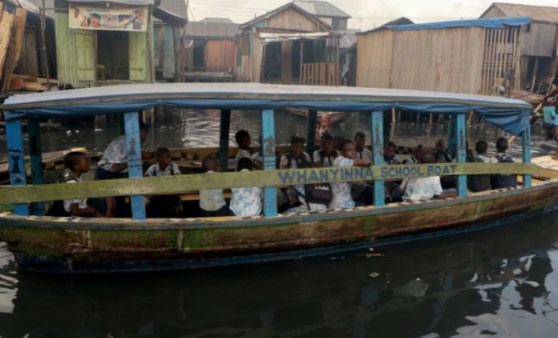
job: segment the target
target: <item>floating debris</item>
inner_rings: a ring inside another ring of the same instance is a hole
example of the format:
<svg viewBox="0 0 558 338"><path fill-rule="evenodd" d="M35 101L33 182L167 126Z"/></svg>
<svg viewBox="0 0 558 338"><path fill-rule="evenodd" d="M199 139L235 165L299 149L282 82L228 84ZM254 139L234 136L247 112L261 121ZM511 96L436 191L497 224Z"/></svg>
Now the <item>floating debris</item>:
<svg viewBox="0 0 558 338"><path fill-rule="evenodd" d="M370 277L375 278L379 277L380 275L381 274L377 272L373 272L369 274Z"/></svg>
<svg viewBox="0 0 558 338"><path fill-rule="evenodd" d="M429 284L425 283L419 278L411 281L401 286L393 287L393 292L395 296L406 297L412 297L419 298L425 296L426 292L429 288Z"/></svg>

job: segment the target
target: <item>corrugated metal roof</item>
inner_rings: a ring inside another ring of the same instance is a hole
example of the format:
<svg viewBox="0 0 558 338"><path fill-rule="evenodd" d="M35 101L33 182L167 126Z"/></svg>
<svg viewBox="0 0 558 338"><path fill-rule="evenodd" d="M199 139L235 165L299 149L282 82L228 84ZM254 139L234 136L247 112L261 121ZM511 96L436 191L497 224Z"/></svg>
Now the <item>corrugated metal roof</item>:
<svg viewBox="0 0 558 338"><path fill-rule="evenodd" d="M161 8L176 15L180 16L186 19L188 17L187 14L187 9L185 0L162 0L159 6L157 6Z"/></svg>
<svg viewBox="0 0 558 338"><path fill-rule="evenodd" d="M322 20L317 16L312 14L301 7L297 5L293 2L290 2L273 10L268 12L253 19L241 25L241 28L249 27L269 18L287 9L291 8L297 11L306 17L310 20L316 23L326 29L331 29L331 26Z"/></svg>
<svg viewBox="0 0 558 338"><path fill-rule="evenodd" d="M239 24L228 22L200 21L195 22L191 21L187 23L184 35L185 37L196 38L194 37L207 38L217 38L232 39L236 38L239 28Z"/></svg>
<svg viewBox="0 0 558 338"><path fill-rule="evenodd" d="M324 1L314 1L298 0L293 3L308 13L321 17L330 17L347 18L352 17L335 6L328 2Z"/></svg>
<svg viewBox="0 0 558 338"><path fill-rule="evenodd" d="M528 16L534 20L543 21L554 22L558 22L558 7L535 6L529 5L516 4L504 3L493 3L489 8L495 7L499 9L504 15L509 17Z"/></svg>
<svg viewBox="0 0 558 338"><path fill-rule="evenodd" d="M40 14L40 10L42 7L42 0L18 0L18 1L22 7L31 12L38 15ZM45 15L51 18L54 18L54 8L55 10L54 0L45 0Z"/></svg>

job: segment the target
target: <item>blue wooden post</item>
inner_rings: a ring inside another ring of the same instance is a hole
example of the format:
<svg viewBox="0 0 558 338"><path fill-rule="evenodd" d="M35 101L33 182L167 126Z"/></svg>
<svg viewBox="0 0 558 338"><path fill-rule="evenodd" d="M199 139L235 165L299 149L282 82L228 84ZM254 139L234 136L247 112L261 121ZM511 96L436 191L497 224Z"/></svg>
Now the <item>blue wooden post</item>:
<svg viewBox="0 0 558 338"><path fill-rule="evenodd" d="M138 178L143 176L141 152L141 145L139 123L139 114L135 112L124 114L126 138L126 143L128 163L128 170L129 178ZM146 220L146 215L143 195L134 195L130 196L132 211L132 218L138 220Z"/></svg>
<svg viewBox="0 0 558 338"><path fill-rule="evenodd" d="M455 117L456 125L454 137L456 141L456 157L457 163L466 163L466 136L465 132L466 124L465 114L460 114ZM467 193L467 175L459 175L457 184L458 196L461 197L466 197Z"/></svg>
<svg viewBox="0 0 558 338"><path fill-rule="evenodd" d="M373 165L380 165L384 164L383 121L383 111L378 111L376 112L372 112L371 125L371 141L373 156ZM385 201L384 180L374 180L374 206L385 206Z"/></svg>
<svg viewBox="0 0 558 338"><path fill-rule="evenodd" d="M531 163L531 131L529 126L523 133L522 136L522 157L523 163ZM527 174L523 176L523 186L526 187L531 187L532 185L532 179L531 175Z"/></svg>
<svg viewBox="0 0 558 338"><path fill-rule="evenodd" d="M306 137L307 142L306 151L310 154L311 158L313 154L315 149L316 139L316 133L317 115L317 111L315 110L311 110L308 112L307 129L307 139Z"/></svg>
<svg viewBox="0 0 558 338"><path fill-rule="evenodd" d="M448 116L448 138L446 146L448 151L451 152L452 149L457 149L457 143L456 139L457 131L457 116L452 114Z"/></svg>
<svg viewBox="0 0 558 338"><path fill-rule="evenodd" d="M9 113L5 115L7 116L6 131L8 151L9 171L10 181L11 186L26 185L26 178L24 158L23 135L22 136L21 119L10 120ZM13 213L22 216L29 216L29 206L26 204L13 204Z"/></svg>
<svg viewBox="0 0 558 338"><path fill-rule="evenodd" d="M274 115L274 110L263 110L261 114L262 132L262 142L261 149L263 161L263 169L266 170L276 170L275 149L275 138ZM270 217L277 216L277 202L276 187L264 187L264 196L263 211L265 216Z"/></svg>
<svg viewBox="0 0 558 338"><path fill-rule="evenodd" d="M42 161L41 138L39 121L36 119L29 119L27 128L28 132L30 162L32 177L32 184L36 185L40 184L44 184L44 173ZM31 213L34 215L44 215L45 210L45 206L44 202L36 202L31 204Z"/></svg>
<svg viewBox="0 0 558 338"><path fill-rule="evenodd" d="M222 173L228 171L228 167L229 139L230 126L231 112L230 110L222 110L221 113L220 130L219 153L219 157L220 169Z"/></svg>

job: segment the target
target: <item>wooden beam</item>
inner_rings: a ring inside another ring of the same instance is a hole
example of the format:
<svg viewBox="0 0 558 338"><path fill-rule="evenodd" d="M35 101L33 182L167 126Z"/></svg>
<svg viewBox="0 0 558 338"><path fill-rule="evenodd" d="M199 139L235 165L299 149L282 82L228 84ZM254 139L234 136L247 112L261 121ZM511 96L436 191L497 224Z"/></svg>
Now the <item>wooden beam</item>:
<svg viewBox="0 0 558 338"><path fill-rule="evenodd" d="M275 138L274 115L274 111L270 109L271 110L262 110L261 117L262 143L261 147L263 159L263 168L265 172L274 172L276 168L275 153ZM277 194L275 186L266 186L264 189L264 197L263 212L266 217L270 217L277 216ZM252 183L250 180L245 181ZM260 187L264 185L256 185Z"/></svg>
<svg viewBox="0 0 558 338"><path fill-rule="evenodd" d="M492 174L530 174L537 177L558 178L558 171L542 168L534 164L524 163L441 163L439 164L392 165L375 165L367 168L353 167L337 167L254 171L240 173L236 172L220 173L213 175L196 174L190 175L183 175L90 181L77 184L49 184L34 186L22 186L21 180L19 186L5 187L0 187L0 204L7 204L66 199L117 196L171 194L178 194L202 190L221 189L252 186L267 187L328 182L399 180L409 177L417 177ZM267 166L275 166L275 157L271 155L273 151L272 144L264 138L263 154L268 160Z"/></svg>
<svg viewBox="0 0 558 338"><path fill-rule="evenodd" d="M8 47L4 69L2 73L0 84L2 93L6 92L10 84L12 74L18 63L21 54L21 50L23 45L27 12L25 9L18 7L15 13L14 21L11 38Z"/></svg>
<svg viewBox="0 0 558 338"><path fill-rule="evenodd" d="M383 112L381 111L371 112L371 140L373 160L374 165L377 166L384 164L384 152L383 119ZM376 206L383 206L385 203L385 197L384 180L375 180L373 184L374 204Z"/></svg>
<svg viewBox="0 0 558 338"><path fill-rule="evenodd" d="M19 119L6 120L6 128L7 146L10 182L11 186L25 186L27 181L26 180L24 157L24 153L23 138L21 120ZM13 206L13 211L16 215L27 216L29 215L29 209L26 199L19 203ZM12 195L13 194L3 193L0 196Z"/></svg>
<svg viewBox="0 0 558 338"><path fill-rule="evenodd" d="M310 110L309 112L308 110L307 127L307 140L306 151L310 154L311 158L315 149L316 141L316 128L318 116L318 112L315 110Z"/></svg>
<svg viewBox="0 0 558 338"><path fill-rule="evenodd" d="M221 113L220 129L219 152L219 157L220 171L224 172L228 171L229 136L230 128L231 110L222 110Z"/></svg>
<svg viewBox="0 0 558 338"><path fill-rule="evenodd" d="M128 172L129 178L139 178L143 177L142 161L141 154L141 146L139 122L139 114L135 112L124 114L125 129L126 135L126 143L128 163ZM133 193L130 197L131 200L132 214L133 219L140 220L146 220L146 214L143 195Z"/></svg>

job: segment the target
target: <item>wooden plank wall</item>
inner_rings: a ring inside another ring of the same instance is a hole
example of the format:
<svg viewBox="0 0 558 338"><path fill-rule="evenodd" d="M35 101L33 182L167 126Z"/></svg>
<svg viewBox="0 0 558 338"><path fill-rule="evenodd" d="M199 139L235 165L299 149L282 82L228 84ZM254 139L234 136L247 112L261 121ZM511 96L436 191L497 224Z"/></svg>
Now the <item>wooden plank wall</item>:
<svg viewBox="0 0 558 338"><path fill-rule="evenodd" d="M484 45L484 33L482 28L453 28L449 29L402 31L395 33L393 55L393 69L391 79L392 88L427 90L479 94L481 90L481 74Z"/></svg>
<svg viewBox="0 0 558 338"><path fill-rule="evenodd" d="M326 62L320 63L308 63L302 65L302 71L301 84L306 85L338 86L340 83L339 64L335 62L330 63Z"/></svg>
<svg viewBox="0 0 558 338"><path fill-rule="evenodd" d="M484 30L485 38L484 54L483 56L484 60L482 68L482 84L480 94L489 95L502 95L499 91L500 86L513 89L517 89L521 86L520 75L520 69L521 59L519 55L520 51L520 28L511 27L500 29L488 29ZM513 80L509 78L513 74Z"/></svg>
<svg viewBox="0 0 558 338"><path fill-rule="evenodd" d="M271 17L267 20L267 24L266 28L274 29L278 29L303 32L313 32L320 31L318 25L307 17L303 15L299 12L291 8L282 11Z"/></svg>
<svg viewBox="0 0 558 338"><path fill-rule="evenodd" d="M9 41L5 55L5 62L0 79L0 92L4 93L8 90L12 75L19 61L24 41L25 30L27 11L22 8L16 8L15 15L2 11L2 23L5 20L12 21L10 36ZM5 26L0 22L0 26L3 27ZM4 41L0 42L3 46ZM8 14L13 17L10 18Z"/></svg>
<svg viewBox="0 0 558 338"><path fill-rule="evenodd" d="M551 57L554 55L554 51L556 40L556 33L558 24L554 23L548 23L532 22L530 25L530 32L524 31L521 41L521 51L522 55L547 57Z"/></svg>
<svg viewBox="0 0 558 338"><path fill-rule="evenodd" d="M357 58L356 85L364 87L391 88L391 76L393 65L393 47L394 32L390 30L386 29L357 36Z"/></svg>
<svg viewBox="0 0 558 338"><path fill-rule="evenodd" d="M77 69L76 46L76 31L79 30L70 29L67 24L55 24L56 48L56 52L58 79L59 83L63 85L71 85L75 88L79 88L81 86L78 78ZM67 3L60 0L57 0L55 4L57 8L55 12L55 22L60 23L65 23L69 22Z"/></svg>
<svg viewBox="0 0 558 338"><path fill-rule="evenodd" d="M226 72L230 69L234 69L236 62L236 42L232 40L208 40L207 43L207 48L208 52L207 57L207 71L214 72Z"/></svg>
<svg viewBox="0 0 558 338"><path fill-rule="evenodd" d="M2 6L0 6L0 68L0 72L3 73L4 65L7 59L10 42L14 35L13 28L15 20L15 15L3 10Z"/></svg>

